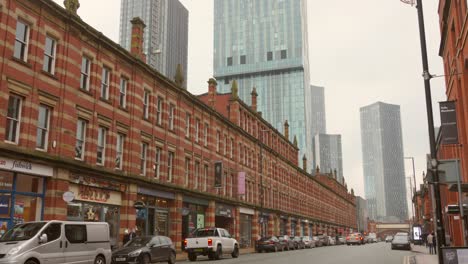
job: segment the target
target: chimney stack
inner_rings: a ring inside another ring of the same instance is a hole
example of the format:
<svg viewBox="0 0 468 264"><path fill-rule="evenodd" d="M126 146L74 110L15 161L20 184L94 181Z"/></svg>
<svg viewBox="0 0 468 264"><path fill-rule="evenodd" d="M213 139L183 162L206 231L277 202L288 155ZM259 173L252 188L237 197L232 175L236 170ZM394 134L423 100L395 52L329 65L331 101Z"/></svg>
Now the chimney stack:
<svg viewBox="0 0 468 264"><path fill-rule="evenodd" d="M146 26L143 21L143 20L138 17L136 17L131 20L132 25L131 44L131 51L130 49L131 54L135 56L145 62L146 62L146 57L143 53L143 47L144 29Z"/></svg>
<svg viewBox="0 0 468 264"><path fill-rule="evenodd" d="M284 124L284 135L289 141L289 125L287 119Z"/></svg>
<svg viewBox="0 0 468 264"><path fill-rule="evenodd" d="M208 81L209 86L208 89L208 105L214 108L215 106L216 97L217 93L217 82L214 78L210 78Z"/></svg>
<svg viewBox="0 0 468 264"><path fill-rule="evenodd" d="M303 160L303 170L307 172L307 159L305 154L304 153Z"/></svg>
<svg viewBox="0 0 468 264"><path fill-rule="evenodd" d="M253 89L251 93L251 107L254 112L257 112L257 99L258 95L256 91L256 89L254 86Z"/></svg>

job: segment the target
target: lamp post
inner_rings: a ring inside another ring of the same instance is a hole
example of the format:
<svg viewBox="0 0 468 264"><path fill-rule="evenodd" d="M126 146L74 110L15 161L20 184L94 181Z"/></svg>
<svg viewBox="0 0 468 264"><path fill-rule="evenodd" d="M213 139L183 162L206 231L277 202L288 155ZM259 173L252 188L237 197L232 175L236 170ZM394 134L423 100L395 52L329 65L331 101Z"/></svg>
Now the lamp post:
<svg viewBox="0 0 468 264"><path fill-rule="evenodd" d="M412 178L410 177L406 177L406 179L409 179L410 185L410 192L412 208L412 223L414 226L415 218L415 212L414 203L412 202L414 195L415 192L413 192L412 182Z"/></svg>
<svg viewBox="0 0 468 264"><path fill-rule="evenodd" d="M432 103L430 81L433 76L429 72L426 41L424 20L422 0L416 0L416 7L418 16L418 20L420 37L420 42L422 59L424 84L425 88L426 110L427 114L431 162L431 169L434 176L432 182L434 189L436 222L437 242L437 251L439 263L443 263L443 257L440 248L445 245L445 234L443 221L441 207L440 191L438 170L437 169L438 164L435 137ZM414 0L400 0L404 3L414 4Z"/></svg>
<svg viewBox="0 0 468 264"><path fill-rule="evenodd" d="M406 178L410 178L410 186L412 190L411 198L413 214L412 215L413 219L413 223L414 225L415 217L415 206L413 202L414 195L416 192L416 185L417 187L416 181L415 170L414 161L414 157L404 157L404 159L411 159L412 161L413 176L414 190L411 186L411 178L409 177Z"/></svg>

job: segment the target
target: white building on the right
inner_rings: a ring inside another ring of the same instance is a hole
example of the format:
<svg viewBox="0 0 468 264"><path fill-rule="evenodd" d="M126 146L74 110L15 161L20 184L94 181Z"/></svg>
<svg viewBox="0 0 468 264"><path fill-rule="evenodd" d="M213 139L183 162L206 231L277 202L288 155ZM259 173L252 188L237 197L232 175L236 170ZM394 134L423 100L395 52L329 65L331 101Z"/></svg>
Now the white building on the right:
<svg viewBox="0 0 468 264"><path fill-rule="evenodd" d="M401 121L400 112L400 106L378 102L367 106L360 108L362 150L365 193L368 205L368 210L369 218L373 220L385 222L404 222L408 217L408 213L406 195L403 146Z"/></svg>

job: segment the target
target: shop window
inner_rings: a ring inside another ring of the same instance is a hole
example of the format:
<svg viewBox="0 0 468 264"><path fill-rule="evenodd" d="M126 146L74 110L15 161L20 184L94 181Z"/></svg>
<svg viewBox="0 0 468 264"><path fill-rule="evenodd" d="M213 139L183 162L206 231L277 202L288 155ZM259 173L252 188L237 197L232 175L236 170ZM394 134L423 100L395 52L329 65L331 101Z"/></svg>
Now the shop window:
<svg viewBox="0 0 468 264"><path fill-rule="evenodd" d="M5 194L0 194L0 218L10 218L11 199L11 194L7 194L9 193Z"/></svg>
<svg viewBox="0 0 468 264"><path fill-rule="evenodd" d="M0 171L0 190L4 191L8 191L12 190L13 184L13 173L11 172L4 171Z"/></svg>
<svg viewBox="0 0 468 264"><path fill-rule="evenodd" d="M22 174L18 174L17 177L16 182L20 184L16 184L16 192L29 193L37 193L42 194L43 192L43 178L39 177Z"/></svg>
<svg viewBox="0 0 468 264"><path fill-rule="evenodd" d="M65 235L68 241L73 244L74 243L83 243L87 241L87 238L86 225L65 225Z"/></svg>
<svg viewBox="0 0 468 264"><path fill-rule="evenodd" d="M20 224L26 222L37 221L41 221L42 198L38 197L22 195L15 195L14 210L14 216L13 220L14 224Z"/></svg>

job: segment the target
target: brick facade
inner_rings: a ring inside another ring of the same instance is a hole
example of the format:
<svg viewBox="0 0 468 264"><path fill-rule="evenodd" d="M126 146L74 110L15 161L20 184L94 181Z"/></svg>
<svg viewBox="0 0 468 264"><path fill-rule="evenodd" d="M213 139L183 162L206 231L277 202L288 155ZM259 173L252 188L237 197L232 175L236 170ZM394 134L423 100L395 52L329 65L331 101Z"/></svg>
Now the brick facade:
<svg viewBox="0 0 468 264"><path fill-rule="evenodd" d="M216 94L216 82L210 81L208 95L194 96L145 64L137 46L134 50L135 54L128 52L50 0L0 0L0 50L2 54L0 72L2 77L0 81L0 157L44 165L53 169L53 176L47 177L43 219L69 219L71 207L61 198L65 192L76 189L75 199L96 206L100 204L117 206L119 216L117 241L121 241L124 230L138 225L139 212L135 202L152 195L165 202L169 221L167 233L179 249L186 230L196 227L194 217L202 219L201 226L213 226L219 221L238 239L242 238L241 215L251 214L251 241L261 233L264 219L267 234L279 234L280 216L288 217L287 234L291 233L290 218L297 219L296 234L303 222L313 225L310 231L335 233L339 229L343 234L356 227L355 197L331 176L323 175L313 176L298 166L298 148L288 135L283 135L264 120L257 111L238 99L235 92L228 94ZM7 110L11 96L19 96L21 107L17 142L9 142L11 116ZM50 112L46 147L42 150L37 149L38 108L45 105ZM27 57L19 58L14 47L18 20L27 25ZM54 72L43 71L46 36L55 40ZM214 161L223 162L222 188L215 188ZM244 195L238 194L238 172L246 172L246 191ZM78 120L83 120L85 125L83 142L79 142ZM83 57L89 60L89 73L83 74ZM328 230L317 231L316 225L328 226ZM88 76L88 84L82 87L83 75ZM117 141L124 138L123 149L119 149ZM99 138L100 130L105 132L104 142ZM228 205L227 212L221 212L221 205ZM149 210L149 202L144 202L145 208ZM103 72L108 72L108 82L104 76Z"/></svg>

